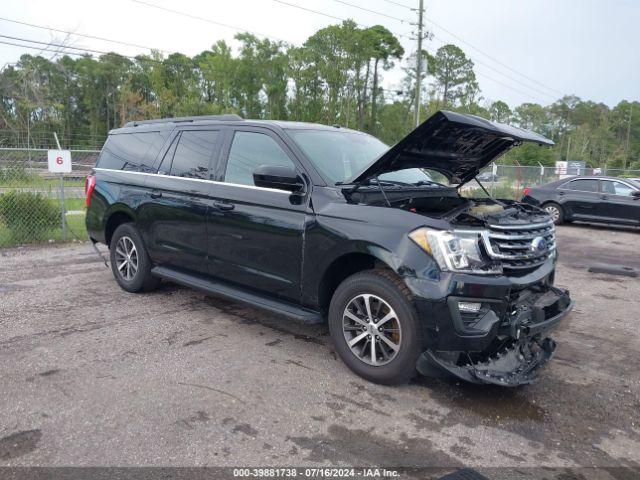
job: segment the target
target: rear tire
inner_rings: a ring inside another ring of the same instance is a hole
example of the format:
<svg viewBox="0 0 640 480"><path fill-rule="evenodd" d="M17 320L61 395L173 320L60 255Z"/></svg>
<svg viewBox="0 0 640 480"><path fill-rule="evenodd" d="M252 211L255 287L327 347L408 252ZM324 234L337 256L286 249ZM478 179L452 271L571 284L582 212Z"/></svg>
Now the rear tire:
<svg viewBox="0 0 640 480"><path fill-rule="evenodd" d="M152 264L145 247L141 236L136 227L131 223L124 223L116 228L110 242L110 261L113 274L120 287L130 293L147 292L156 289L159 285L161 280L151 275Z"/></svg>
<svg viewBox="0 0 640 480"><path fill-rule="evenodd" d="M418 358L422 352L421 331L420 323L408 289L404 283L390 271L382 270L368 270L349 277L340 284L332 297L329 312L329 327L332 340L337 352L346 365L356 374L374 383L389 385L404 384L417 375L416 366Z"/></svg>
<svg viewBox="0 0 640 480"><path fill-rule="evenodd" d="M565 221L564 216L564 211L562 207L558 204L553 202L550 202L543 205L542 207L551 217L553 221L556 225L560 225Z"/></svg>

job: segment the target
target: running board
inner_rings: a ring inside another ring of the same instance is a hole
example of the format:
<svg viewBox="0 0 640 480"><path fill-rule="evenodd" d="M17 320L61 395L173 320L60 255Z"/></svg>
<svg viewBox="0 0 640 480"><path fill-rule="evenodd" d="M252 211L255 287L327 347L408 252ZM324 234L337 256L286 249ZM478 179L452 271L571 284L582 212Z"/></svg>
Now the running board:
<svg viewBox="0 0 640 480"><path fill-rule="evenodd" d="M214 296L218 296L237 301L293 319L308 324L318 324L323 322L322 316L317 312L286 302L278 300L218 281L188 274L165 267L157 266L152 268L151 273L156 276L168 281L192 288Z"/></svg>

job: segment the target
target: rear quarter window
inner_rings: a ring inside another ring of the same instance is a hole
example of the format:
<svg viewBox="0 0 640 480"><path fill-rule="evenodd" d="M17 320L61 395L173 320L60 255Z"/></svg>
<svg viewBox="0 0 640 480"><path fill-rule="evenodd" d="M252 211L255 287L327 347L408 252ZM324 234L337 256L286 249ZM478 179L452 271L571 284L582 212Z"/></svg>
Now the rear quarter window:
<svg viewBox="0 0 640 480"><path fill-rule="evenodd" d="M153 166L156 158L162 146L164 139L160 132L141 132L137 133L131 133L113 134L109 136L103 148L96 166L100 168L119 170L137 171L150 173L154 172Z"/></svg>

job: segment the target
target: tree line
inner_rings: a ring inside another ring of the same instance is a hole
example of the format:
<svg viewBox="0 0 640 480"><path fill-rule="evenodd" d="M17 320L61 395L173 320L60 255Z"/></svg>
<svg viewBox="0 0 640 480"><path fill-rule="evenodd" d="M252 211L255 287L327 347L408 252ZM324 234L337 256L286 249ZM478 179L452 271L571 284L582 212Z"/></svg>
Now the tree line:
<svg viewBox="0 0 640 480"><path fill-rule="evenodd" d="M361 29L352 20L320 29L298 47L246 33L235 35L240 47L235 51L222 39L192 58L179 52L164 56L158 51L132 58L110 53L96 57L85 55L78 58L66 55L51 59L38 55L22 55L15 64L6 66L0 72L0 130L8 145L12 133L30 131L32 140L39 133L57 132L63 139L75 138L75 147L86 138L103 138L109 130L132 120L163 117L231 113L237 113L246 118L275 119L335 124L368 132L393 145L413 128L416 54L407 55L396 36L382 25ZM482 98L472 60L457 45L447 44L432 53L421 52L427 66L421 113L422 120L441 108L468 113L530 129L552 138L557 144L551 150L525 146L507 155L505 162L526 165L551 165L557 160L583 160L593 167L640 169L640 101L623 101L613 107L567 95L548 105L524 103L512 109L506 102ZM404 77L398 89L382 88L382 75L398 62L403 66ZM31 140L30 146L39 147L37 141Z"/></svg>

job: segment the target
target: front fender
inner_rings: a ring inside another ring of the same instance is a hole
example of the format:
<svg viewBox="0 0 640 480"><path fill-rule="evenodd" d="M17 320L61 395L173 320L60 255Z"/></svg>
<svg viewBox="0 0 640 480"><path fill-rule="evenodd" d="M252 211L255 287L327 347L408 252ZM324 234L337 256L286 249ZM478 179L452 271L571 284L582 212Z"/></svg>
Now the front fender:
<svg viewBox="0 0 640 480"><path fill-rule="evenodd" d="M404 279L426 279L437 283L440 278L440 271L434 259L422 250L410 240L405 230L387 229L357 238L348 238L348 233L337 229L328 229L321 224L316 224L306 232L304 250L304 259L302 277L302 289L303 303L310 306L318 306L321 284L326 274L339 262L348 262L357 255L366 256L384 265ZM410 290L417 283L407 281ZM377 228L372 226L372 231Z"/></svg>

